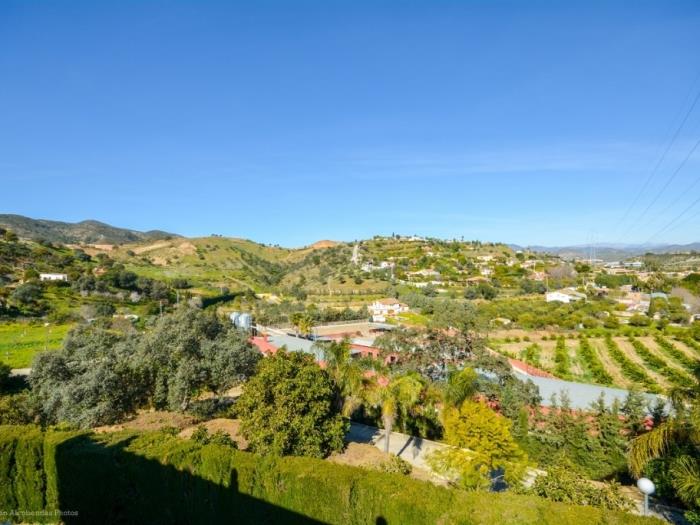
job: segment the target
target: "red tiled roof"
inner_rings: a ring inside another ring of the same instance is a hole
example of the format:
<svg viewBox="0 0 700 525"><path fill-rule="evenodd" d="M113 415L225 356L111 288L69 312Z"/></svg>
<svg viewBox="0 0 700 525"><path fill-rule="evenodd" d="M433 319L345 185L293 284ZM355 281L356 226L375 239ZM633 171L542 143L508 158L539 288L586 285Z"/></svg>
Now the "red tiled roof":
<svg viewBox="0 0 700 525"><path fill-rule="evenodd" d="M509 358L508 361L511 366L512 367L525 373L529 375L537 377L552 378L556 378L555 376L545 371L528 364L522 361L515 359Z"/></svg>
<svg viewBox="0 0 700 525"><path fill-rule="evenodd" d="M250 339L251 344L257 347L260 352L264 355L272 355L276 352L278 348L273 345L269 342L265 336L255 336Z"/></svg>

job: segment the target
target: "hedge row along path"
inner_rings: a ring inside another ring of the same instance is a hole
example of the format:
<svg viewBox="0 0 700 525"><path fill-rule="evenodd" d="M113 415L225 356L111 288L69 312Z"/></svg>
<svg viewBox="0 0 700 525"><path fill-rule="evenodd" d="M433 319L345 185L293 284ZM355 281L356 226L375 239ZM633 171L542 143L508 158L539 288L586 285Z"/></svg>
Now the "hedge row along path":
<svg viewBox="0 0 700 525"><path fill-rule="evenodd" d="M123 432L96 435L89 433L52 431L45 434L33 427L0 427L0 508L8 512L23 510L37 513L48 512L47 522L84 523L151 525L179 523L198 524L218 523L247 524L274 523L359 525L364 524L409 525L430 523L488 525L511 523L526 525L566 525L589 524L626 525L663 523L630 514L558 503L534 497L503 493L468 492L444 488L396 474L388 474L335 464L312 458L290 457L281 458L263 457L214 444L203 445L162 432L139 433ZM58 510L79 513L58 518L52 513Z"/></svg>

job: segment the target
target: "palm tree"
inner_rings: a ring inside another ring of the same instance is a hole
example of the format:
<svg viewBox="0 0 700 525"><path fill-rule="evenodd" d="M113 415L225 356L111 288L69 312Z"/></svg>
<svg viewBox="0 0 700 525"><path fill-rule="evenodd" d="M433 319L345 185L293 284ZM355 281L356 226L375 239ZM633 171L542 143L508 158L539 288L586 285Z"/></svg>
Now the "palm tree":
<svg viewBox="0 0 700 525"><path fill-rule="evenodd" d="M302 335L307 335L312 332L313 326L313 319L308 314L300 313L296 313L291 316L290 320L294 325L298 333Z"/></svg>
<svg viewBox="0 0 700 525"><path fill-rule="evenodd" d="M655 458L666 457L671 461L669 471L672 484L679 498L689 507L697 510L700 506L700 365L694 370L695 385L689 388L674 390L671 394L671 400L674 411L673 415L650 431L637 437L632 441L629 456L630 471L638 478L647 463Z"/></svg>
<svg viewBox="0 0 700 525"><path fill-rule="evenodd" d="M457 408L468 398L472 396L476 391L476 387L477 373L471 368L465 368L461 370L453 370L449 372L446 383L443 388L443 400L446 405L450 407Z"/></svg>
<svg viewBox="0 0 700 525"><path fill-rule="evenodd" d="M350 345L347 339L339 342L333 341L321 347L327 370L333 379L338 388L338 394L336 404L338 409L345 417L349 417L362 402L363 392L365 383L362 369L356 361L351 358Z"/></svg>
<svg viewBox="0 0 700 525"><path fill-rule="evenodd" d="M389 378L385 383L380 376L368 393L368 398L373 405L381 406L382 418L385 430L385 436L384 451L389 453L390 437L396 417L401 414L405 418L409 411L418 404L424 388L424 383L416 373L410 373Z"/></svg>

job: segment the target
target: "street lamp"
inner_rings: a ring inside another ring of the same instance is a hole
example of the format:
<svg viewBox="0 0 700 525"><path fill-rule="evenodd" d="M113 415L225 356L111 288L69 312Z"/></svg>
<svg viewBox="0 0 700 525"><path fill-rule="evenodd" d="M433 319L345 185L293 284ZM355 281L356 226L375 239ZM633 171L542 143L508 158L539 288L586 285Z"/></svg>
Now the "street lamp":
<svg viewBox="0 0 700 525"><path fill-rule="evenodd" d="M646 478L640 478L637 482L637 486L640 491L644 494L644 515L647 516L649 511L649 496L655 492L655 485L650 479Z"/></svg>

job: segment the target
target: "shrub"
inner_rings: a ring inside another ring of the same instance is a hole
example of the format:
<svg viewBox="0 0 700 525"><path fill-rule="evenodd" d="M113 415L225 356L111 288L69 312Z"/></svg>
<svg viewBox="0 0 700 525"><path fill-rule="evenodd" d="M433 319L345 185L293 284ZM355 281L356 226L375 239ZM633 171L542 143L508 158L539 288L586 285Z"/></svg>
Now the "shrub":
<svg viewBox="0 0 700 525"><path fill-rule="evenodd" d="M631 361L626 357L612 337L608 334L606 337L605 342L608 353L620 366L622 373L629 379L644 386L650 392L658 393L660 390L659 386L650 378L642 368L635 363Z"/></svg>
<svg viewBox="0 0 700 525"><path fill-rule="evenodd" d="M601 384L610 385L613 383L612 375L608 374L593 348L585 337L580 340L579 347L579 354L587 369L593 376L595 381Z"/></svg>
<svg viewBox="0 0 700 525"><path fill-rule="evenodd" d="M407 475L411 474L412 470L412 465L398 456L392 455L391 457L379 465L379 470L383 472L400 474Z"/></svg>
<svg viewBox="0 0 700 525"><path fill-rule="evenodd" d="M614 510L632 510L633 502L620 493L620 485L614 482L610 483L605 483L603 487L598 488L576 473L572 466L559 466L550 468L545 475L538 476L532 486L527 492L555 501L581 505L587 505Z"/></svg>
<svg viewBox="0 0 700 525"><path fill-rule="evenodd" d="M631 337L628 339L634 348L636 353L640 356L649 367L667 377L670 381L676 385L686 387L692 386L693 382L691 378L685 374L669 366L660 358L650 352L642 342L637 339Z"/></svg>
<svg viewBox="0 0 700 525"><path fill-rule="evenodd" d="M469 493L440 487L400 475L377 472L300 457L263 457L213 444L204 445L158 432L99 434L51 431L44 434L43 450L33 445L29 447L39 468L36 479L44 475L45 483L35 490L45 499L45 510L79 510L78 522L113 524L120 523L147 524L235 522L241 524L274 523L310 523L351 524L383 522L393 524L454 523L493 525L504 523L573 525L580 523L618 525L649 522L637 516L601 509L575 507L524 495ZM17 510L16 486L6 474L13 471L15 446L28 432L23 427L0 427L0 508L10 511ZM16 477L34 476L26 468Z"/></svg>
<svg viewBox="0 0 700 525"><path fill-rule="evenodd" d="M662 351L668 355L688 369L692 369L697 365L697 361L688 357L688 356L672 343L660 335L655 335L654 337L655 341Z"/></svg>
<svg viewBox="0 0 700 525"><path fill-rule="evenodd" d="M566 379L570 378L570 365L568 351L566 347L564 336L562 336L557 341L555 349L555 355L554 360L556 365L555 368L555 374L561 378Z"/></svg>

